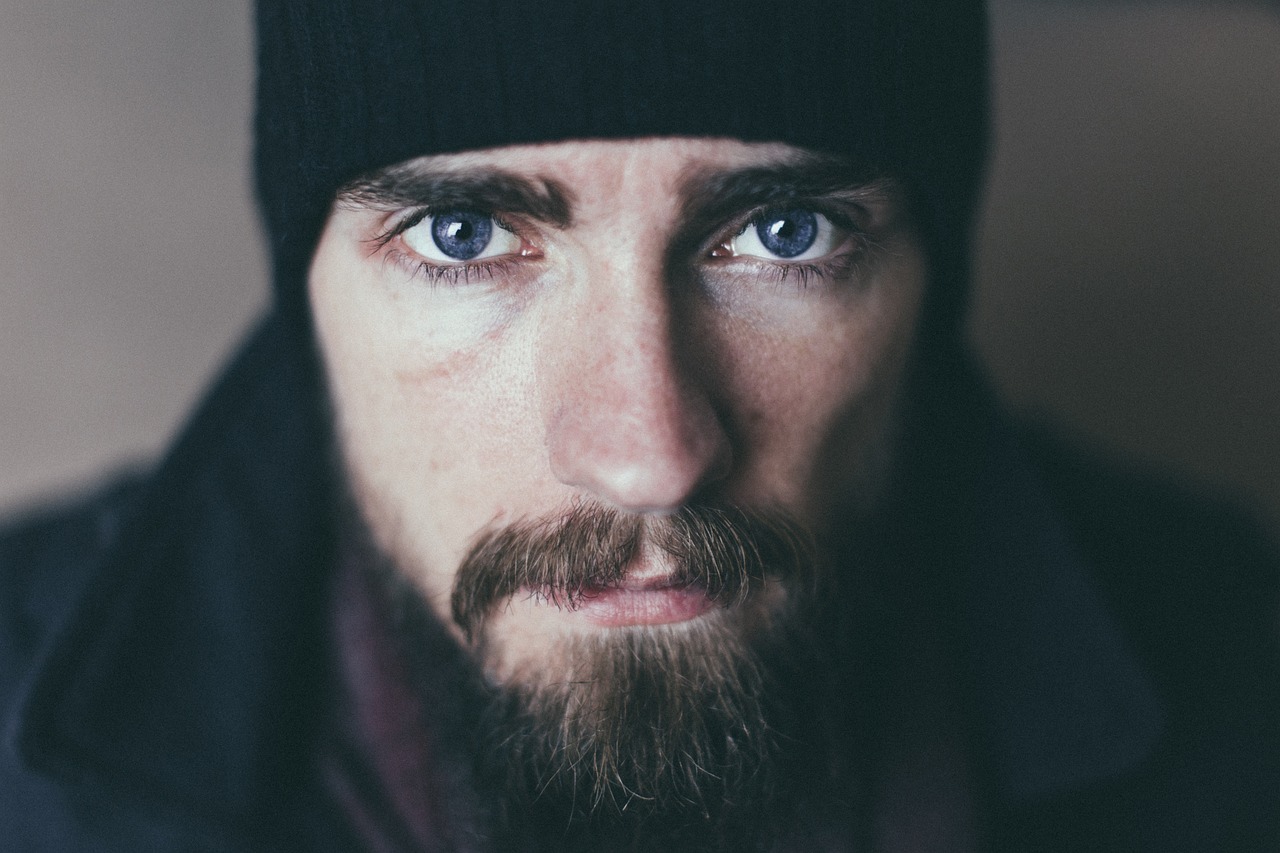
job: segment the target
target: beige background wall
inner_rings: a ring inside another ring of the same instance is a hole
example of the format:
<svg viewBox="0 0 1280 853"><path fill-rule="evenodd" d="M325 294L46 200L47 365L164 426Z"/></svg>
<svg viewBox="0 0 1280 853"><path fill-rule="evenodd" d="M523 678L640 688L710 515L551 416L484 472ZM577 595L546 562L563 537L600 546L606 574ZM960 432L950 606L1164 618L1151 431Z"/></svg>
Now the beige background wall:
<svg viewBox="0 0 1280 853"><path fill-rule="evenodd" d="M994 3L998 143L981 244L980 291L973 326L981 348L1012 399L1049 410L1107 443L1214 483L1228 483L1265 505L1274 524L1280 516L1280 2L999 2Z"/></svg>
<svg viewBox="0 0 1280 853"><path fill-rule="evenodd" d="M998 140L983 232L973 328L981 351L1012 400L1050 413L1105 444L1245 492L1280 521L1280 109L1280 7L1262 2L1046 2L995 0L993 6ZM248 0L0 0L0 509L65 489L110 466L156 453L265 298L263 258L248 190L251 36Z"/></svg>

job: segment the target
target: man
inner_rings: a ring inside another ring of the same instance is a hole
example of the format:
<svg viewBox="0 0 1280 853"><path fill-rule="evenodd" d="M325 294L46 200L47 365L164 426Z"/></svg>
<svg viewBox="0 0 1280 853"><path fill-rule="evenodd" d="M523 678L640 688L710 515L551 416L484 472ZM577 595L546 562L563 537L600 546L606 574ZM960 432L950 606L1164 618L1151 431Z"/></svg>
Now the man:
<svg viewBox="0 0 1280 853"><path fill-rule="evenodd" d="M1278 840L1273 558L1266 545L1230 515L1099 470L1008 424L967 361L960 335L969 235L985 140L984 23L980 3L548 5L388 3L366 8L334 2L260 4L257 183L276 263L274 309L154 472L72 510L31 519L4 538L4 679L12 740L1 770L6 836L21 850L1262 850Z"/></svg>

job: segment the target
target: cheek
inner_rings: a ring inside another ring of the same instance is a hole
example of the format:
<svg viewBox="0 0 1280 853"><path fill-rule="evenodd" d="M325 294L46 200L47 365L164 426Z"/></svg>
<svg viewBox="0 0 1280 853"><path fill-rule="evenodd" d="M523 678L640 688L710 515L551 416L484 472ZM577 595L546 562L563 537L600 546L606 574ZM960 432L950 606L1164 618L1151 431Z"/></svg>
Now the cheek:
<svg viewBox="0 0 1280 853"><path fill-rule="evenodd" d="M434 298L427 292L395 294L357 267L323 264L321 253L312 272L312 302L345 461L360 505L380 545L422 586L432 601L446 601L454 569L477 530L504 516L511 506L500 485L521 480L511 475L512 461L529 459L539 437L510 428L512 424L532 423L521 416L526 396L525 347L496 314L457 300Z"/></svg>
<svg viewBox="0 0 1280 853"><path fill-rule="evenodd" d="M891 287L875 287L853 299L812 303L784 323L737 322L720 332L725 393L721 406L732 413L736 450L743 469L736 499L748 501L770 500L784 502L821 526L825 508L844 503L844 497L871 499L878 470L887 459L894 421L894 408L912 342L921 289L920 278L914 267L893 279Z"/></svg>
<svg viewBox="0 0 1280 853"><path fill-rule="evenodd" d="M355 383L334 377L342 439L349 469L361 484L361 503L381 544L434 597L444 597L451 587L453 573L478 530L502 521L514 511L512 496L503 491L503 485L523 478L512 471L512 461L530 458L527 447L537 439L509 428L519 421L512 393L519 379L484 357L468 351L437 359L418 353L394 359L355 377Z"/></svg>
<svg viewBox="0 0 1280 853"><path fill-rule="evenodd" d="M475 349L439 355L420 353L399 360L387 378L389 398L373 428L391 436L395 446L383 461L391 474L400 481L404 501L422 500L414 517L420 519L440 517L468 518L464 533L468 537L479 528L504 516L510 508L503 503L499 484L510 482L516 461L531 458L528 449L539 441L525 412L526 360L514 342L494 339Z"/></svg>

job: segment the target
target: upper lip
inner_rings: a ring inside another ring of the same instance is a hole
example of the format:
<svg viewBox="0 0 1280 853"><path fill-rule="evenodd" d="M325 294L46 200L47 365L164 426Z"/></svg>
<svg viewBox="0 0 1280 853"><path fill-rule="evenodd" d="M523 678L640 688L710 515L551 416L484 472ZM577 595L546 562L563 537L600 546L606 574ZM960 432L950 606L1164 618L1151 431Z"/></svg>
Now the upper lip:
<svg viewBox="0 0 1280 853"><path fill-rule="evenodd" d="M586 592L599 592L611 589L639 592L656 591L684 587L689 584L672 573L667 573L659 575L637 576L628 573L616 582L605 584L588 584Z"/></svg>

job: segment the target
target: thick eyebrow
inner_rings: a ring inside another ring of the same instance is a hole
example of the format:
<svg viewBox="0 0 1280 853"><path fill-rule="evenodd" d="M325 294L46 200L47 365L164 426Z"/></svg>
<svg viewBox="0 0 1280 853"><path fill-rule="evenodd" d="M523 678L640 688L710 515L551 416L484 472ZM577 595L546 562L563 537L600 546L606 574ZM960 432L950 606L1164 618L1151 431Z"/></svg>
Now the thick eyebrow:
<svg viewBox="0 0 1280 853"><path fill-rule="evenodd" d="M833 199L855 204L889 198L895 194L893 181L870 169L857 169L841 157L805 152L778 162L732 170L694 169L682 178L681 189L684 200L682 214L686 233L706 237L732 219L754 209L779 206L795 201Z"/></svg>
<svg viewBox="0 0 1280 853"><path fill-rule="evenodd" d="M338 205L393 209L420 207L437 210L470 209L484 212L517 214L548 222L560 228L568 228L572 223L572 194L555 180L542 177L531 178L496 169L435 169L409 162L355 180L341 188L336 196Z"/></svg>

